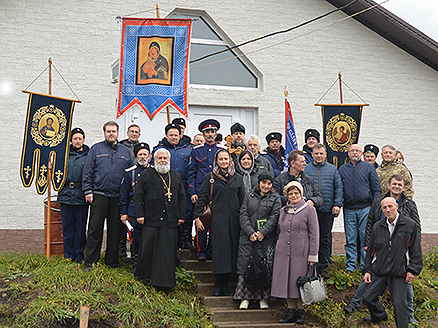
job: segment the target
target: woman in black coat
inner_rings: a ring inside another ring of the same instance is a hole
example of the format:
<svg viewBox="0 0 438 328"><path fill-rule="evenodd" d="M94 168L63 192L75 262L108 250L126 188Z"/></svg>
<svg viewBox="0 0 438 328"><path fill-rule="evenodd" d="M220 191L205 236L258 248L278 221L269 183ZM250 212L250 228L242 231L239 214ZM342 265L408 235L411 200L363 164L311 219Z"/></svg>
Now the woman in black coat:
<svg viewBox="0 0 438 328"><path fill-rule="evenodd" d="M225 149L220 149L215 156L215 166L213 170L213 196L211 209L212 213L210 235L212 245L213 261L213 273L215 276L215 285L213 291L213 296L232 296L233 294L228 287L228 278L231 273L236 273L238 245L240 229L239 220L239 213L241 204L245 195L242 177L235 173L234 165L231 159L230 153ZM198 201L194 210L194 215L196 226L198 230L204 230L205 228L200 218L203 213L204 207L209 201L211 173L208 173L204 179Z"/></svg>
<svg viewBox="0 0 438 328"><path fill-rule="evenodd" d="M237 265L238 283L234 297L235 300L241 300L239 309L247 309L251 300L259 300L260 308L264 309L269 307L266 299L270 298L270 287L260 290L254 289L247 285L244 281L248 266L253 256L255 259L266 258L269 246L275 247L277 234L276 236L277 223L281 206L281 201L280 197L273 189L274 175L268 171L265 171L260 174L258 184L253 191L245 196L240 212L240 220L241 230L239 244L238 261ZM266 220L265 222L261 221L257 222L257 220Z"/></svg>

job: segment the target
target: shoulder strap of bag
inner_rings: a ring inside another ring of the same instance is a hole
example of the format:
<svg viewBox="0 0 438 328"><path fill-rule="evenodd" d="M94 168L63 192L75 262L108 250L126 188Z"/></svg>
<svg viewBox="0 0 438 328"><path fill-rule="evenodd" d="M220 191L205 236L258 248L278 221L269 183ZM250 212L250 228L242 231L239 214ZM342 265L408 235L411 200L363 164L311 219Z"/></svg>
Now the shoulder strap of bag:
<svg viewBox="0 0 438 328"><path fill-rule="evenodd" d="M210 203L212 203L213 195L213 187L214 179L213 174L214 173L210 172Z"/></svg>

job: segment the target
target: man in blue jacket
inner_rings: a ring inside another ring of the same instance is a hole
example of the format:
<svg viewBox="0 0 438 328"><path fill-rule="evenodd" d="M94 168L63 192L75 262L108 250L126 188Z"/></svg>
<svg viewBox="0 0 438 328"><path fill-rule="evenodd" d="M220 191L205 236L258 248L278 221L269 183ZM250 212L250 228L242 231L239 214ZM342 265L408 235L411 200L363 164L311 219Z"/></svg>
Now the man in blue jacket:
<svg viewBox="0 0 438 328"><path fill-rule="evenodd" d="M188 185L192 203L196 204L199 195L201 191L202 183L206 174L212 172L214 167L214 157L217 151L222 148L221 146L216 144L215 138L220 127L220 123L214 119L207 119L200 123L197 129L204 134L205 144L194 147L192 151L192 158L188 173ZM206 229L201 231L197 231L196 241L197 239L198 261L204 261L208 258L210 259L212 256L211 244L207 245L207 232Z"/></svg>
<svg viewBox="0 0 438 328"><path fill-rule="evenodd" d="M328 261L330 254L331 234L334 218L338 216L343 205L343 187L341 178L336 166L326 162L326 148L321 144L318 143L313 146L313 161L306 165L304 172L313 179L323 198L323 203L321 207L317 208L317 212L320 232L320 238L318 260L318 269L325 279L331 278L327 270L328 266Z"/></svg>
<svg viewBox="0 0 438 328"><path fill-rule="evenodd" d="M265 138L269 146L262 152L261 151L262 156L266 158L271 164L274 173L274 177L278 176L283 172L284 166L285 154L285 150L281 143L282 138L282 134L278 132L270 132Z"/></svg>
<svg viewBox="0 0 438 328"><path fill-rule="evenodd" d="M348 154L350 161L340 167L339 170L343 184L344 202L344 227L346 239L345 252L346 250L346 272L354 272L357 268L356 262L358 250L357 240L360 239L360 269L363 269L365 255L364 246L364 242L367 219L373 199L381 194L380 182L374 166L361 160L362 154L362 149L358 144L354 144L349 147Z"/></svg>
<svg viewBox="0 0 438 328"><path fill-rule="evenodd" d="M119 198L120 184L125 172L125 169L132 166L132 158L129 149L117 141L119 130L119 126L115 121L111 121L104 124L103 127L105 140L97 143L92 146L87 157L84 168L82 183L82 189L84 192L86 201L91 204L87 241L85 265L84 271L90 271L92 265L99 260L102 241L105 217L107 220L107 244L105 256L105 264L110 267L116 268L119 262L118 253L120 235L124 227L119 218Z"/></svg>
<svg viewBox="0 0 438 328"><path fill-rule="evenodd" d="M120 219L126 226L126 220L130 222L134 229L131 234L131 259L132 269L131 273L133 274L137 263L139 247L142 228L142 225L137 222L133 197L134 192L134 188L141 173L147 168L150 157L150 148L148 144L143 142L140 142L135 145L133 150L138 164L124 170L126 171L120 187L119 206L121 215Z"/></svg>
<svg viewBox="0 0 438 328"><path fill-rule="evenodd" d="M84 144L85 140L85 132L80 128L74 128L71 133L71 142L70 146L66 180L64 185L58 194L57 202L61 204L62 231L64 244L64 257L82 264L84 260L83 250L85 250L86 242L86 226L88 215L88 205L85 199L82 189L82 178L85 161L89 151L89 147Z"/></svg>
<svg viewBox="0 0 438 328"><path fill-rule="evenodd" d="M191 160L192 148L190 148L182 138L183 134L179 124L171 123L165 127L165 136L153 150L152 154L153 156L158 149L165 148L170 152L170 168L180 174L183 184L186 197L186 215L184 224L180 225L181 229L179 232L179 243L181 248L193 250L197 249L193 246L191 234L193 218L192 219L193 209L193 205L191 201L188 189L188 172ZM154 167L154 157L152 157L150 165Z"/></svg>

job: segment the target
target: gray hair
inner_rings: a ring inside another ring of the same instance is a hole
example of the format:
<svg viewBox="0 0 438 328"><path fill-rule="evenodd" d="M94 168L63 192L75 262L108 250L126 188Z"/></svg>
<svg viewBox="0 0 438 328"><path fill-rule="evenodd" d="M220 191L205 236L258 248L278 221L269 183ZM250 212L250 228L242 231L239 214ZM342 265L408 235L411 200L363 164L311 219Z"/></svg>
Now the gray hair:
<svg viewBox="0 0 438 328"><path fill-rule="evenodd" d="M387 199L391 199L394 203L396 206L397 204L397 203L395 199L396 198L390 197L386 197L382 199L381 203L381 205L383 201Z"/></svg>
<svg viewBox="0 0 438 328"><path fill-rule="evenodd" d="M382 148L382 152L384 148L388 148L394 151L395 154L397 151L395 147L391 145L386 145Z"/></svg>
<svg viewBox="0 0 438 328"><path fill-rule="evenodd" d="M259 150L261 146L260 143L261 142L259 137L256 135L252 135L248 138L247 142L248 144L249 140L253 140L257 141L257 142L259 146Z"/></svg>
<svg viewBox="0 0 438 328"><path fill-rule="evenodd" d="M158 154L163 152L167 154L170 159L171 155L169 151L165 148L159 148L155 153L155 155L159 155Z"/></svg>

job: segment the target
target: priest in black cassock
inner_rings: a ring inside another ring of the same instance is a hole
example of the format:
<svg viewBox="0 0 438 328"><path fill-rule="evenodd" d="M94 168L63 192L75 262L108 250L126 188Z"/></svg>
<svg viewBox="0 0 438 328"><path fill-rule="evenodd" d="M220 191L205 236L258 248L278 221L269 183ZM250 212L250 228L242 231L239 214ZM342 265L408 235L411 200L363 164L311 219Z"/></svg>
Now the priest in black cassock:
<svg viewBox="0 0 438 328"><path fill-rule="evenodd" d="M144 224L141 237L138 262L135 271L135 276L149 280L151 285L160 289L171 289L176 285L175 270L177 255L178 226L184 222L186 210L186 202L183 183L179 173L170 169L170 154L167 149L161 148L154 154L155 167L144 170L140 176L134 189L134 201L138 223Z"/></svg>

